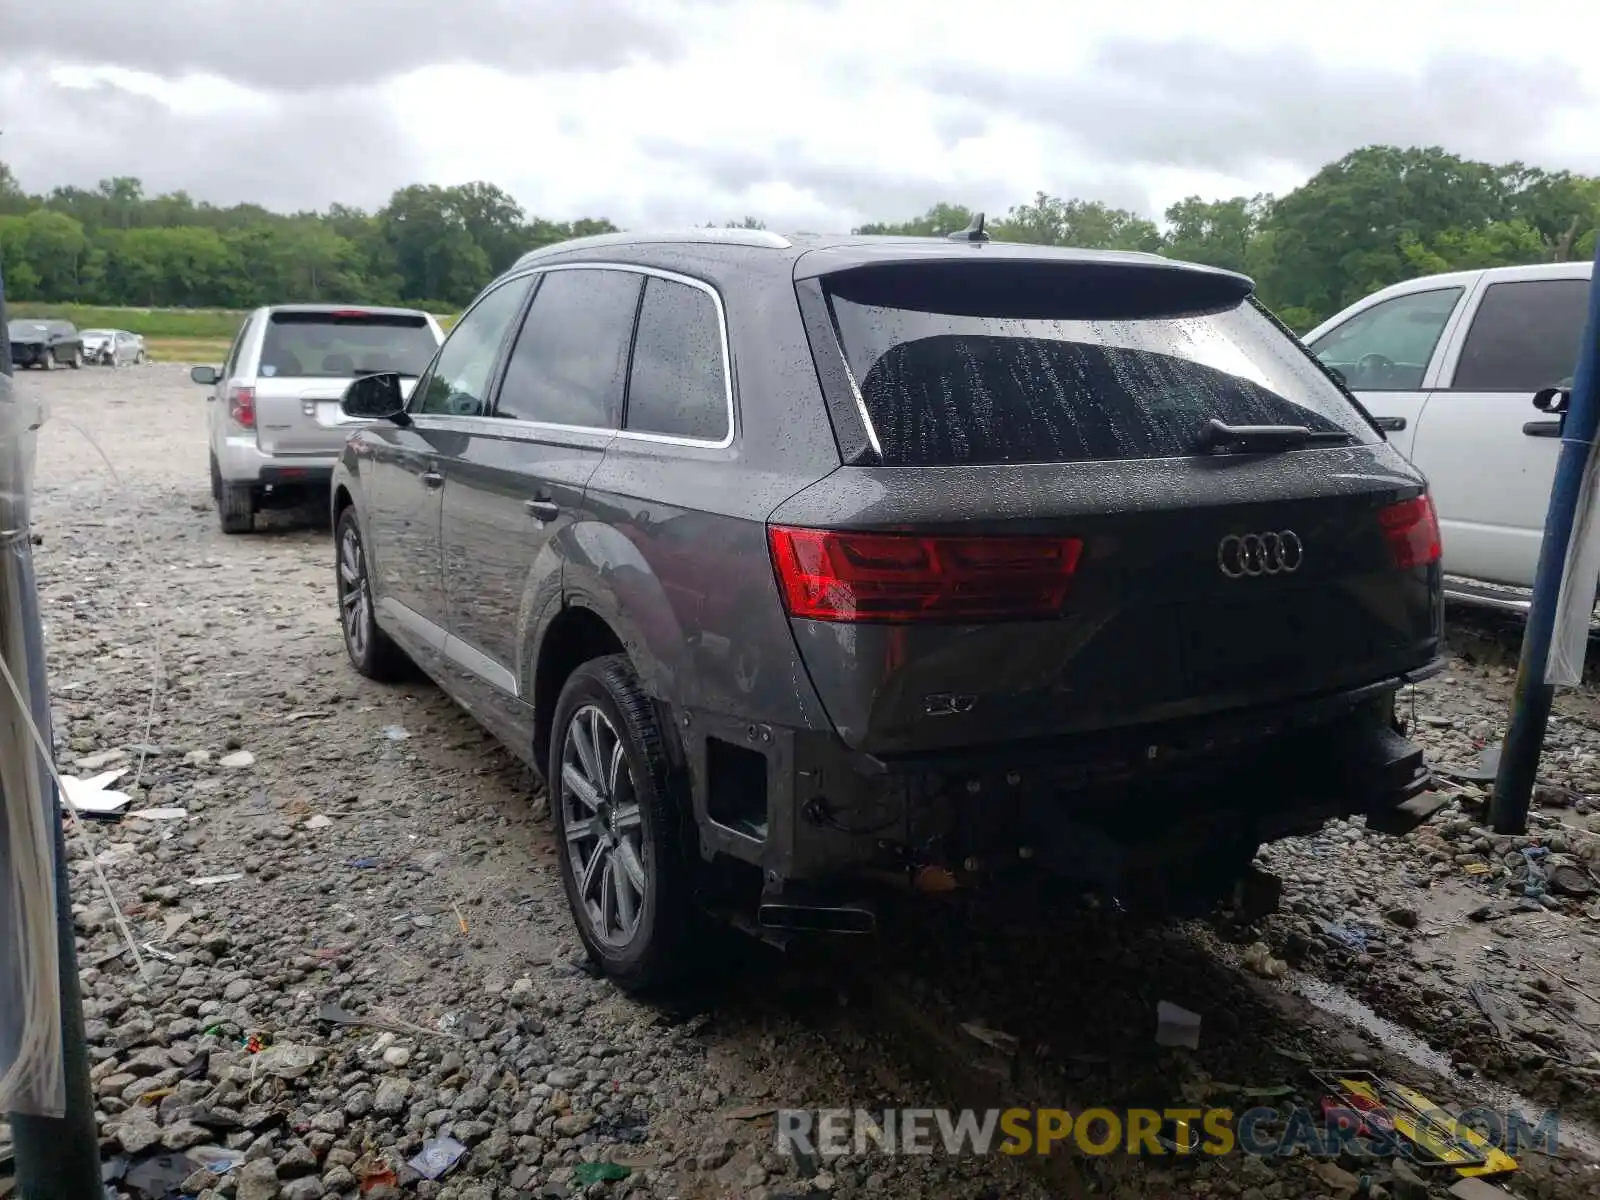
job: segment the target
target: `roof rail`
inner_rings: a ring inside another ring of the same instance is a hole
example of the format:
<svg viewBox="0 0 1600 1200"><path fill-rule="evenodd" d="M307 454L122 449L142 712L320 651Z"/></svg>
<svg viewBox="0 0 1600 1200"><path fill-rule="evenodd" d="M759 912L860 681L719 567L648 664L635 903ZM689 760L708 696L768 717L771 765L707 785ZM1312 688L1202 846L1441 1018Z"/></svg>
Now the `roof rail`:
<svg viewBox="0 0 1600 1200"><path fill-rule="evenodd" d="M517 260L517 267L562 252L601 247L645 244L698 243L740 245L754 248L791 249L793 244L786 238L772 231L737 228L698 227L686 229L611 233L561 241L529 251Z"/></svg>

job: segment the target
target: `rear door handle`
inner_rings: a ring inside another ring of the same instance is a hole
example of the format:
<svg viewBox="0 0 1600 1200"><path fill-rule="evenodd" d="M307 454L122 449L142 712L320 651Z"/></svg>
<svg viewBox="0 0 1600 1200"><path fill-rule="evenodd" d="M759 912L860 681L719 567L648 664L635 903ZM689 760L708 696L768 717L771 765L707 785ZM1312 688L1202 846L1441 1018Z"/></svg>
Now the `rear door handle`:
<svg viewBox="0 0 1600 1200"><path fill-rule="evenodd" d="M1373 421L1379 429L1388 432L1394 432L1403 431L1407 426L1407 421L1405 417L1382 416L1376 416Z"/></svg>
<svg viewBox="0 0 1600 1200"><path fill-rule="evenodd" d="M1526 436L1548 438L1560 438L1562 421L1554 418L1554 420L1531 421L1526 423L1522 426L1522 431Z"/></svg>
<svg viewBox="0 0 1600 1200"><path fill-rule="evenodd" d="M525 501L525 507L530 514L541 522L555 521L559 514L559 507L554 501L547 499L533 499Z"/></svg>
<svg viewBox="0 0 1600 1200"><path fill-rule="evenodd" d="M429 470L421 474L420 479L423 485L430 490L436 490L440 488L444 485L444 478L442 474L438 472Z"/></svg>

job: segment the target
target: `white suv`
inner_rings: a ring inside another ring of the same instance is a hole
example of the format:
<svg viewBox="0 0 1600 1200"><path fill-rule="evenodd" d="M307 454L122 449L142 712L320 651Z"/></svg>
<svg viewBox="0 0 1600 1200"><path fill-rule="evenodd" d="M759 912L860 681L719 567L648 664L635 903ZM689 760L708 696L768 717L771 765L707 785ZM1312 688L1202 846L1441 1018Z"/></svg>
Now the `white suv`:
<svg viewBox="0 0 1600 1200"><path fill-rule="evenodd" d="M1559 449L1559 419L1532 406L1536 392L1570 384L1585 325L1592 263L1570 262L1456 272L1412 279L1370 295L1317 327L1303 339L1324 364L1339 371L1394 444L1428 479L1442 531L1447 596L1460 601L1527 611Z"/></svg>
<svg viewBox="0 0 1600 1200"><path fill-rule="evenodd" d="M249 314L232 345L225 366L194 366L190 378L212 388L208 417L211 487L224 533L250 532L258 509L302 504L310 493L325 494L331 481L333 465L351 429L364 423L344 416L339 400L354 377L379 372L399 372L406 394L432 359L444 336L432 315L414 309L305 304L264 307Z"/></svg>

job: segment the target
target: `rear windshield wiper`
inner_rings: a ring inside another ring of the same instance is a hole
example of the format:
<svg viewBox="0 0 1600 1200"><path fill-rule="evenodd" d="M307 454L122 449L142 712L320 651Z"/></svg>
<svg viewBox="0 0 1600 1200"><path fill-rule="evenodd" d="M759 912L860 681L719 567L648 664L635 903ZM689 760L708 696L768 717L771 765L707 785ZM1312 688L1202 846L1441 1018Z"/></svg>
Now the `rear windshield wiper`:
<svg viewBox="0 0 1600 1200"><path fill-rule="evenodd" d="M1246 451L1272 452L1294 449L1309 445L1344 444L1354 440L1351 434L1342 430L1314 430L1302 425L1230 425L1214 417L1200 430L1195 443L1195 450L1206 452L1226 447Z"/></svg>

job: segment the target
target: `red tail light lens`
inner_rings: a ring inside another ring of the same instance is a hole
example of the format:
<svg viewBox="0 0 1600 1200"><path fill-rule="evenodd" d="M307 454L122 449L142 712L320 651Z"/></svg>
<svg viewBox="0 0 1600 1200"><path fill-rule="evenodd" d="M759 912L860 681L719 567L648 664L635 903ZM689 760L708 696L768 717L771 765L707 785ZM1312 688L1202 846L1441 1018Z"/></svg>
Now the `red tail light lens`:
<svg viewBox="0 0 1600 1200"><path fill-rule="evenodd" d="M254 388L234 385L228 393L230 418L240 426L247 429L254 428L256 421Z"/></svg>
<svg viewBox="0 0 1600 1200"><path fill-rule="evenodd" d="M769 528L769 543L779 586L788 613L796 618L840 622L982 621L1053 618L1059 615L1082 554L1082 539L1057 537L983 537L864 533L775 526Z"/></svg>
<svg viewBox="0 0 1600 1200"><path fill-rule="evenodd" d="M1382 509L1378 516L1396 567L1406 569L1429 565L1440 560L1442 551L1441 536L1435 510L1428 494L1424 493L1414 498Z"/></svg>

